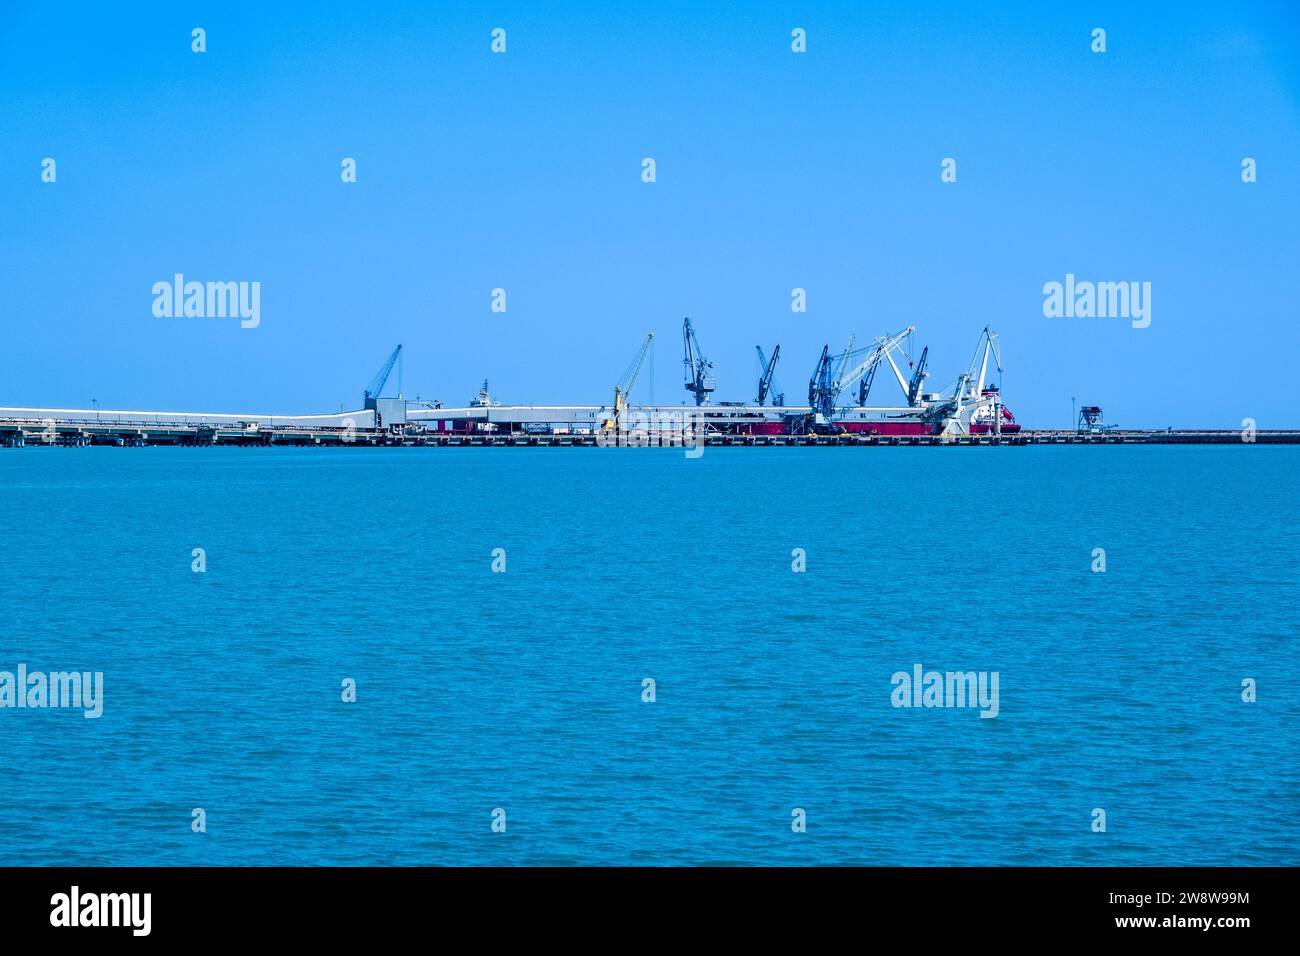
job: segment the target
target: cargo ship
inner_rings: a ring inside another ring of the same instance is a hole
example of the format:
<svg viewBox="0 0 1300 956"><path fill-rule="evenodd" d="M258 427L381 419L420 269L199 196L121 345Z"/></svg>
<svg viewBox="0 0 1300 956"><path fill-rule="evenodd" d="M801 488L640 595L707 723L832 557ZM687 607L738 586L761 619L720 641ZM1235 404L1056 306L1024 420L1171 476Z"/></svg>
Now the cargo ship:
<svg viewBox="0 0 1300 956"><path fill-rule="evenodd" d="M935 435L1013 435L1021 430L1013 413L1002 401L1000 387L989 375L1002 372L997 335L985 327L968 369L943 391L927 391L928 347L915 362L902 347L916 331L912 325L895 334L877 337L869 346L857 348L852 337L844 350L833 354L826 345L809 381L807 405L788 406L774 376L781 346L775 347L769 359L757 345L760 373L754 402L712 402L716 384L712 362L705 357L690 319L683 320L685 387L694 404L677 405L631 404L630 393L655 334L649 333L616 388L611 406L532 406L501 404L490 397L486 380L477 395L463 407L387 399L388 409L378 406L382 425L455 434L591 434L606 431L672 431L684 428L725 435L861 434L888 437ZM877 373L897 384L900 395L895 405L872 402Z"/></svg>

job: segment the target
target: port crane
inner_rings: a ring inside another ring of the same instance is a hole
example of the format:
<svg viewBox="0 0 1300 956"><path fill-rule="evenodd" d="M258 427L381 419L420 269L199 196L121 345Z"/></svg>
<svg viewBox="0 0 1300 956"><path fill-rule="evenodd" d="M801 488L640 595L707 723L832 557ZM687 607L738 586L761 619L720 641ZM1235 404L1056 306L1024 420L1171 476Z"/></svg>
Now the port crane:
<svg viewBox="0 0 1300 956"><path fill-rule="evenodd" d="M918 405L923 394L921 390L925 379L929 374L926 369L928 356L928 345L922 351L920 358L916 364L915 369L908 388L908 405L914 407Z"/></svg>
<svg viewBox="0 0 1300 956"><path fill-rule="evenodd" d="M654 334L652 330L647 334L646 338L621 378L615 387L615 394L613 418L604 421L604 428L623 429L623 419L627 404L628 397L652 344Z"/></svg>
<svg viewBox="0 0 1300 956"><path fill-rule="evenodd" d="M916 329L910 326L896 335L878 337L873 345L864 349L853 349L854 337L850 337L848 348L837 356L830 355L829 347L825 345L809 387L809 404L813 412L829 418L832 414L841 391L859 382L858 406L865 404L877 367L886 360L894 372L905 395L908 394L909 384L890 354ZM850 359L865 352L866 358L852 369L845 371ZM835 372L830 371L834 363Z"/></svg>
<svg viewBox="0 0 1300 956"><path fill-rule="evenodd" d="M893 335L877 337L874 345L868 349L866 359L841 378L836 385L838 389L846 388L857 382L861 383L859 390L859 406L864 405L869 392L877 368L882 361L887 362L894 373L905 396L909 390L909 383L904 377L892 354L915 330L911 325L902 331ZM912 363L904 358L910 366Z"/></svg>
<svg viewBox="0 0 1300 956"><path fill-rule="evenodd" d="M784 406L784 393L774 379L774 372L780 355L780 344L774 347L770 360L765 355L760 345L756 347L757 355L760 371L760 376L758 385L757 404L762 407L770 393L772 397L772 404L775 408Z"/></svg>
<svg viewBox="0 0 1300 956"><path fill-rule="evenodd" d="M833 405L833 398L831 394L831 358L828 344L823 347L821 355L810 379L808 393L808 404L815 413L829 414L829 407Z"/></svg>
<svg viewBox="0 0 1300 956"><path fill-rule="evenodd" d="M364 390L363 396L364 408L369 409L375 408L375 401L380 397L394 366L399 361L403 346L398 344L384 364Z"/></svg>
<svg viewBox="0 0 1300 956"><path fill-rule="evenodd" d="M683 322L684 358L685 374L686 378L685 389L694 395L696 406L708 405L711 393L716 389L716 380L711 371L713 363L705 358L690 320L688 316Z"/></svg>
<svg viewBox="0 0 1300 956"><path fill-rule="evenodd" d="M840 391L839 381L846 363L853 350L855 336L851 335L845 352L832 355L829 351L829 345L824 345L823 350L809 382L808 402L813 414L829 417L832 413L835 401Z"/></svg>
<svg viewBox="0 0 1300 956"><path fill-rule="evenodd" d="M877 337L874 345L867 350L867 358L842 377L837 384L838 389L847 388L856 382L859 383L858 406L865 405L877 369L883 360L887 362L894 373L904 394L908 394L909 383L905 380L891 353L900 347L902 342L916 330L910 326L901 332L894 335ZM912 363L904 357L910 367Z"/></svg>

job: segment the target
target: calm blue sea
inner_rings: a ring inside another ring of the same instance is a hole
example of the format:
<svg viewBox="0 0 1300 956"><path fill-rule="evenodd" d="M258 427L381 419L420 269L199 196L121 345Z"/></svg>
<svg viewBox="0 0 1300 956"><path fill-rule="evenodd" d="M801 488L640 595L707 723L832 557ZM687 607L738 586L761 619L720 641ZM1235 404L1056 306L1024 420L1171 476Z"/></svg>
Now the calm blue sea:
<svg viewBox="0 0 1300 956"><path fill-rule="evenodd" d="M104 714L95 721L69 710L0 710L0 864L1300 864L1300 447L713 449L695 461L672 449L28 449L0 451L0 669L103 671ZM999 716L983 720L975 709L893 708L891 675L914 667L999 672ZM208 832L191 832L191 810L202 807ZM1242 702L1242 679L1257 681L1258 701ZM506 573L491 571L493 548L506 549ZM806 551L807 572L791 572L792 549ZM206 573L192 572L192 549L206 549ZM1094 807L1106 810L1106 833L1092 832ZM343 679L356 680L356 703L342 702ZM806 833L791 831L793 809L806 811ZM492 832L493 809L506 810L506 832ZM1091 571L1095 548L1106 550L1106 573ZM655 702L642 702L644 678L655 680Z"/></svg>

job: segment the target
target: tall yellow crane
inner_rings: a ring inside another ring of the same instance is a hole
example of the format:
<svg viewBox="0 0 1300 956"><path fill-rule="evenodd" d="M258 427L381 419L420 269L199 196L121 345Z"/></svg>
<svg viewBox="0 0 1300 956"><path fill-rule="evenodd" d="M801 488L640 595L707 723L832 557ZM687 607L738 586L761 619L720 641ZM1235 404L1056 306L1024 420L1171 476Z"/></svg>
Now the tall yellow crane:
<svg viewBox="0 0 1300 956"><path fill-rule="evenodd" d="M627 398L637 377L652 343L654 334L651 330L620 380L615 387L615 394L613 418L605 421L603 427L607 429L612 428L622 428L623 414L627 405Z"/></svg>

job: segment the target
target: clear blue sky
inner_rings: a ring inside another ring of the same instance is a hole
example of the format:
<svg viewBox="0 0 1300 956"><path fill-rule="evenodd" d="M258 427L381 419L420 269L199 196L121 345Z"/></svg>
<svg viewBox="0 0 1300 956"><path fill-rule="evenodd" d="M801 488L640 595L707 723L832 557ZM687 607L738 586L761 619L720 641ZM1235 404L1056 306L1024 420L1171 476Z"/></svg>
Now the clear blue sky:
<svg viewBox="0 0 1300 956"><path fill-rule="evenodd" d="M1124 425L1300 426L1294 398L1300 369L1300 4L1160 4L610 4L329 4L294 14L267 3L62 4L9 2L0 6L0 298L4 328L0 403L302 413L350 407L396 342L406 343L405 393L463 403L486 375L502 401L604 403L647 329L656 331L654 398L683 401L679 321L690 314L717 369L719 399L752 398L755 344L782 343L781 383L799 401L821 346L917 325L941 385L963 369L985 323L1002 333L1006 401L1028 425L1065 425L1073 394ZM193 279L261 281L262 326L243 331L234 320L154 318L150 286L178 271ZM1152 327L1138 331L1122 320L1044 318L1042 285L1070 272L1083 279L1151 281ZM808 313L790 312L790 288L808 289ZM790 52L791 28L808 29L808 54ZM490 289L507 288L509 312L490 312ZM957 158L958 183L940 183L940 160ZM356 157L359 182L340 182L341 158ZM508 30L508 53L492 55L489 32ZM208 53L190 52L192 27L207 29ZM1259 182L1241 183L1240 161L1257 159ZM657 159L658 182L640 182L643 156ZM1108 53L1090 52L1092 28L1106 28ZM57 184L40 182L43 157L57 159Z"/></svg>

